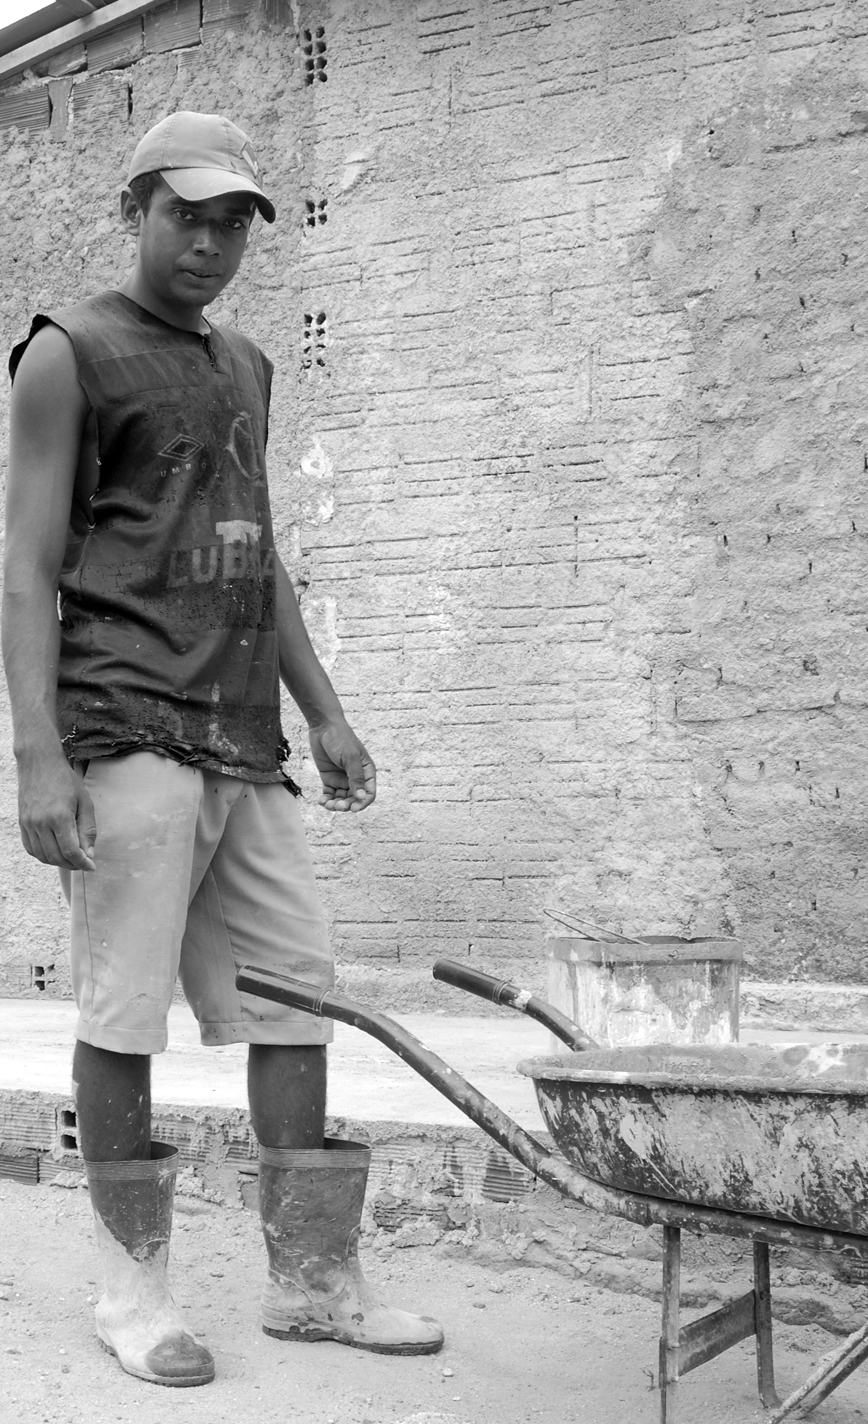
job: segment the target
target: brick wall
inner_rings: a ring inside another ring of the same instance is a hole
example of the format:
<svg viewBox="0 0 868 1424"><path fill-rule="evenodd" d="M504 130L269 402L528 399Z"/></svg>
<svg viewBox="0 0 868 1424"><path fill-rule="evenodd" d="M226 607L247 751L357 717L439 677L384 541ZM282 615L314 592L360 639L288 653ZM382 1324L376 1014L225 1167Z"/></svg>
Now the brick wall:
<svg viewBox="0 0 868 1424"><path fill-rule="evenodd" d="M441 952L541 985L546 907L573 910L633 932L742 935L753 974L864 981L867 566L864 173L868 176L868 3L516 0L282 4L183 0L0 94L0 172L13 199L0 215L4 268L17 274L0 295L0 323L8 346L34 309L119 280L130 254L114 223L115 189L137 135L172 107L223 108L253 135L278 205L277 229L257 231L245 270L216 312L256 337L277 363L269 467L278 536L319 650L381 770L381 799L365 817L331 821L309 804L306 814L345 981L397 1006L424 1002L429 962ZM8 736L3 754L7 992L28 987L35 943L63 986L62 919L50 875L17 851ZM297 713L286 709L303 783L316 787Z"/></svg>

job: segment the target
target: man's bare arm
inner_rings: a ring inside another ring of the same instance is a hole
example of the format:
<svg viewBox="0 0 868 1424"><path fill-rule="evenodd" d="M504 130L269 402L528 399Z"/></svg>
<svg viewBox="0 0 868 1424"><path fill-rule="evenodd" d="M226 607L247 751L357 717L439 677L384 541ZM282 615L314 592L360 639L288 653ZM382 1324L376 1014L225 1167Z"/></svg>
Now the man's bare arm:
<svg viewBox="0 0 868 1424"><path fill-rule="evenodd" d="M89 796L64 756L56 720L56 696L60 634L57 599L82 436L89 406L78 380L74 351L67 335L50 324L36 334L20 361L12 391L10 459L6 503L6 548L2 622L3 654L12 707L14 747L19 773L19 817L24 847L39 860L68 869L93 869L94 819Z"/></svg>
<svg viewBox="0 0 868 1424"><path fill-rule="evenodd" d="M276 604L281 679L307 720L312 753L324 787L319 803L332 811L362 811L372 803L376 795L376 771L372 759L347 722L339 700L310 642L291 581L282 563L276 559Z"/></svg>

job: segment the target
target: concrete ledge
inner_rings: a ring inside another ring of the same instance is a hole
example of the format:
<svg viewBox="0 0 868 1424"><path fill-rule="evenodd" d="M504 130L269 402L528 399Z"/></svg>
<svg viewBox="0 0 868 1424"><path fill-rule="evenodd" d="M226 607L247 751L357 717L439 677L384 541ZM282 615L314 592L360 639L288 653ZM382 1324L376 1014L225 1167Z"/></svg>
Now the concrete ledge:
<svg viewBox="0 0 868 1424"><path fill-rule="evenodd" d="M499 1017L484 1018L413 1014L400 1016L399 1022L524 1126L536 1129L540 1121L531 1082L514 1071L518 1060L548 1051L549 1035L545 1029L522 1016L500 1012ZM466 1125L466 1117L388 1049L367 1034L338 1023L329 1053L329 1107L334 1116L360 1121ZM65 1098L71 1091L71 1057L77 1013L72 1001L17 999L0 1000L0 1089L49 1092ZM204 1048L200 1043L198 1027L187 1005L176 1004L169 1011L169 1048L152 1059L152 1093L155 1104L188 1104L198 1108L242 1108L246 1106L246 1044Z"/></svg>
<svg viewBox="0 0 868 1424"><path fill-rule="evenodd" d="M868 1034L868 985L810 981L787 983L742 979L740 989L740 1010L742 1026L785 1031L803 1029L828 1033L851 1032ZM361 965L347 965L339 969L338 989L374 1009L394 1015L441 1017L505 1022L503 1010L433 979L430 966L380 969ZM49 965L44 989L33 983L33 967L25 963L13 962L0 966L0 1023L6 1004L23 1001L43 1006L72 1005L66 964ZM511 980L543 997L548 997L545 965L535 972L526 965L508 962L485 965L489 972ZM179 988L175 1004L186 1008ZM0 1046L0 1066L4 1052Z"/></svg>
<svg viewBox="0 0 868 1424"><path fill-rule="evenodd" d="M391 1014L445 1014L451 1017L496 1017L504 1012L476 997L434 980L431 962L426 961L417 967L388 963L387 967L353 964L337 966L337 989L373 1009ZM0 1002L22 998L44 1003L72 1001L68 954L62 952L53 963L47 950L39 955L19 956L0 962ZM546 990L546 966L529 967L525 962L508 960L501 962L491 960L481 967L501 978L510 979L544 997ZM175 992L175 1003L185 1003L179 984ZM38 957L39 966L29 962Z"/></svg>
<svg viewBox="0 0 868 1424"><path fill-rule="evenodd" d="M502 1018L503 1010L475 996L433 979L431 962L426 962L418 967L396 966L381 969L367 965L340 965L337 972L337 989L373 1009L393 1015L410 1014L447 1015L454 1018L467 1017ZM505 960L501 962L490 961L478 967L499 978L512 981L542 997L546 997L546 969L544 963L534 967L519 961Z"/></svg>
<svg viewBox="0 0 868 1424"><path fill-rule="evenodd" d="M819 982L783 983L743 980L741 985L740 1016L743 1029L760 1028L785 1032L803 1030L830 1035L841 1033L868 1034L868 986Z"/></svg>

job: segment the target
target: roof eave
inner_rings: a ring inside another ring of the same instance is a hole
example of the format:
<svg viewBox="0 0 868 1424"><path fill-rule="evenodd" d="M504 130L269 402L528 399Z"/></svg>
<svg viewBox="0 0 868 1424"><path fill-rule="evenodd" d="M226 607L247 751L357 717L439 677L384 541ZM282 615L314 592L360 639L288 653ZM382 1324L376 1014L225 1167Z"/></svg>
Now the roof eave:
<svg viewBox="0 0 868 1424"><path fill-rule="evenodd" d="M0 52L0 84L20 74L70 46L84 42L108 31L118 24L143 14L161 4L165 0L111 0L108 4L78 19L41 33L28 42L6 53ZM60 6L49 6L36 14L44 16L48 10L56 11ZM15 25L7 27L10 32L16 29Z"/></svg>

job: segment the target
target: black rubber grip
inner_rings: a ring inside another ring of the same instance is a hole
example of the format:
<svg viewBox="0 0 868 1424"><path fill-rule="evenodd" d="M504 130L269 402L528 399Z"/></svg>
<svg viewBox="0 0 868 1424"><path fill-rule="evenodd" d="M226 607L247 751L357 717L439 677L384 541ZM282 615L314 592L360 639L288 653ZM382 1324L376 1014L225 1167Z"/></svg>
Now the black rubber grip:
<svg viewBox="0 0 868 1424"><path fill-rule="evenodd" d="M501 997L502 992L510 987L508 982L448 959L438 959L434 964L432 972L434 978L494 1003L498 1004L502 1002Z"/></svg>
<svg viewBox="0 0 868 1424"><path fill-rule="evenodd" d="M542 1024L574 1051L582 1051L599 1046L581 1028L555 1007L509 981L503 980L447 959L435 961L432 971L434 978L501 1006L513 1009Z"/></svg>
<svg viewBox="0 0 868 1424"><path fill-rule="evenodd" d="M317 1016L324 1016L323 1002L328 992L274 971L256 969L245 965L236 975L236 985L239 990L263 997Z"/></svg>

